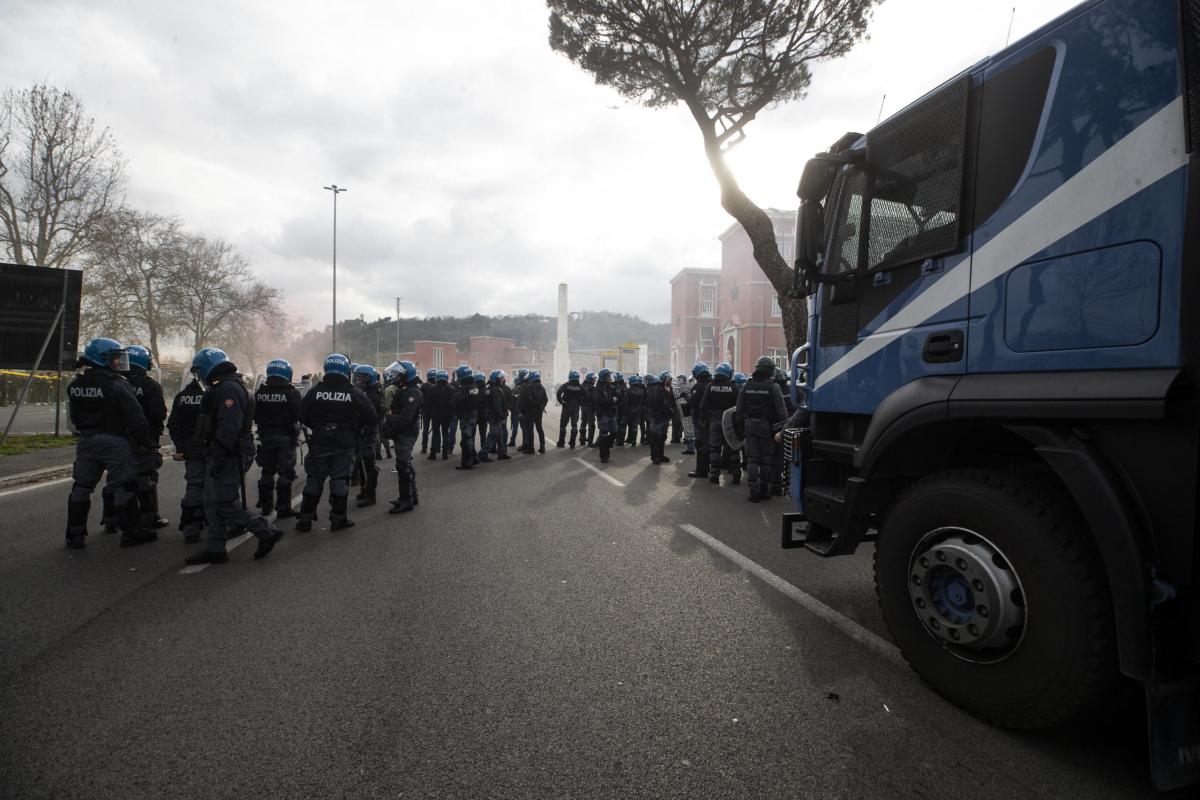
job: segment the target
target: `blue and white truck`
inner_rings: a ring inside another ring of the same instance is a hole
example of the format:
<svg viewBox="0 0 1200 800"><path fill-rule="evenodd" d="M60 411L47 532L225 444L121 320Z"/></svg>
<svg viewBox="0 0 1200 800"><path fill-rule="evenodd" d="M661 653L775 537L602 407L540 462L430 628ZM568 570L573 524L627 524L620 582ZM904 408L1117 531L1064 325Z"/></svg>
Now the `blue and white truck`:
<svg viewBox="0 0 1200 800"><path fill-rule="evenodd" d="M976 715L1014 729L1058 726L1098 713L1122 674L1146 685L1154 779L1164 789L1200 779L1200 561L1197 504L1200 419L1200 0L1092 0L941 85L865 134L849 133L806 164L799 186L797 293L809 296L808 344L792 356L793 383L809 414L802 427L787 431L795 512L783 516L783 546L837 557L873 540L876 588L883 617L907 661L937 692Z"/></svg>

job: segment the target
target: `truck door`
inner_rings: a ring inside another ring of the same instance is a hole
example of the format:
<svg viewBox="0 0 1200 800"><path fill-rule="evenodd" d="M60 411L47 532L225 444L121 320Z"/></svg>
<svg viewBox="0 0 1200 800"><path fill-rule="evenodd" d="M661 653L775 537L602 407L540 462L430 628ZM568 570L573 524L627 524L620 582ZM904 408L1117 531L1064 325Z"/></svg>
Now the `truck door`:
<svg viewBox="0 0 1200 800"><path fill-rule="evenodd" d="M841 281L821 287L815 340L813 410L871 415L885 397L904 384L927 375L960 374L964 371L967 331L967 294L970 270L970 225L964 205L973 96L971 75L965 74L918 101L866 135L857 148L866 155L843 169L832 191L826 215L827 239L823 271Z"/></svg>

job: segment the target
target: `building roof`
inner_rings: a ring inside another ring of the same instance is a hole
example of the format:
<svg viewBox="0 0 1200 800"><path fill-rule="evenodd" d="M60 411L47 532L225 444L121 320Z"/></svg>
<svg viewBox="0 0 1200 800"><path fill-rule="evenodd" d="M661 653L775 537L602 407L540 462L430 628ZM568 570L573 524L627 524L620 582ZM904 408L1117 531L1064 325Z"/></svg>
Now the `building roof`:
<svg viewBox="0 0 1200 800"><path fill-rule="evenodd" d="M670 278L669 283L673 284L688 274L698 274L715 276L719 276L721 271L720 268L683 268L674 276Z"/></svg>
<svg viewBox="0 0 1200 800"><path fill-rule="evenodd" d="M771 219L773 223L778 222L794 222L796 215L795 209L790 211L773 208L768 208L764 210ZM740 223L734 222L717 237L719 240L723 240L742 227Z"/></svg>

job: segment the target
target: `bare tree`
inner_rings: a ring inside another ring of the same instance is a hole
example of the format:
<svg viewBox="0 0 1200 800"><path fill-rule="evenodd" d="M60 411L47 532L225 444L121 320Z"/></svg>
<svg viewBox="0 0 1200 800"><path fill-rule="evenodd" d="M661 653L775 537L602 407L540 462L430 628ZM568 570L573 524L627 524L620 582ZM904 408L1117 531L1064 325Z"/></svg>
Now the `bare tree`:
<svg viewBox="0 0 1200 800"><path fill-rule="evenodd" d="M88 269L85 273L89 287L98 293L88 296L88 305L100 319L106 317L114 323L124 322L121 330L146 337L155 362L159 362L160 344L164 336L174 333L179 327L171 306L171 288L177 280L181 268L183 236L179 220L143 212L125 209L106 215L99 226L88 254Z"/></svg>
<svg viewBox="0 0 1200 800"><path fill-rule="evenodd" d="M280 297L278 290L252 279L248 266L233 246L221 240L212 240L199 236L190 236L183 239L181 259L171 285L167 290L169 302L177 315L182 329L191 335L194 352L213 343L221 337L229 335L235 325L254 315L275 313Z"/></svg>
<svg viewBox="0 0 1200 800"><path fill-rule="evenodd" d="M593 76L599 84L611 86L624 96L654 108L683 103L698 126L707 160L720 187L722 207L745 229L751 241L755 258L779 295L789 349L797 348L805 339L805 303L789 296L793 272L779 253L770 217L744 193L726 162L725 153L744 138L746 126L765 109L777 103L802 98L811 82L811 62L842 56L865 35L871 12L880 0L546 0L550 11L550 45Z"/></svg>
<svg viewBox="0 0 1200 800"><path fill-rule="evenodd" d="M82 102L72 93L47 85L36 85L29 89L7 91L0 99L0 240L15 263L55 267L66 265L89 244L106 212L119 205L126 165L108 128L97 129L95 120L86 114Z"/></svg>

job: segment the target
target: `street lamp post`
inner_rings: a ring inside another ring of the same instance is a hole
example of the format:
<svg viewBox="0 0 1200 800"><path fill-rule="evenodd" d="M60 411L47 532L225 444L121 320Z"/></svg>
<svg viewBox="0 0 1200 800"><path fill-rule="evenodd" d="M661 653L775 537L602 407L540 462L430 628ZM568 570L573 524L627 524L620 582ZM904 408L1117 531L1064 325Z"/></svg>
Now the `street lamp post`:
<svg viewBox="0 0 1200 800"><path fill-rule="evenodd" d="M400 309L404 298L400 297L396 297L396 353L395 358L398 359L400 352Z"/></svg>
<svg viewBox="0 0 1200 800"><path fill-rule="evenodd" d="M336 267L337 245L337 195L348 190L335 184L323 188L333 192L333 239L332 262L333 269L332 324L332 345L331 352L337 352L336 335L337 314L336 309Z"/></svg>

